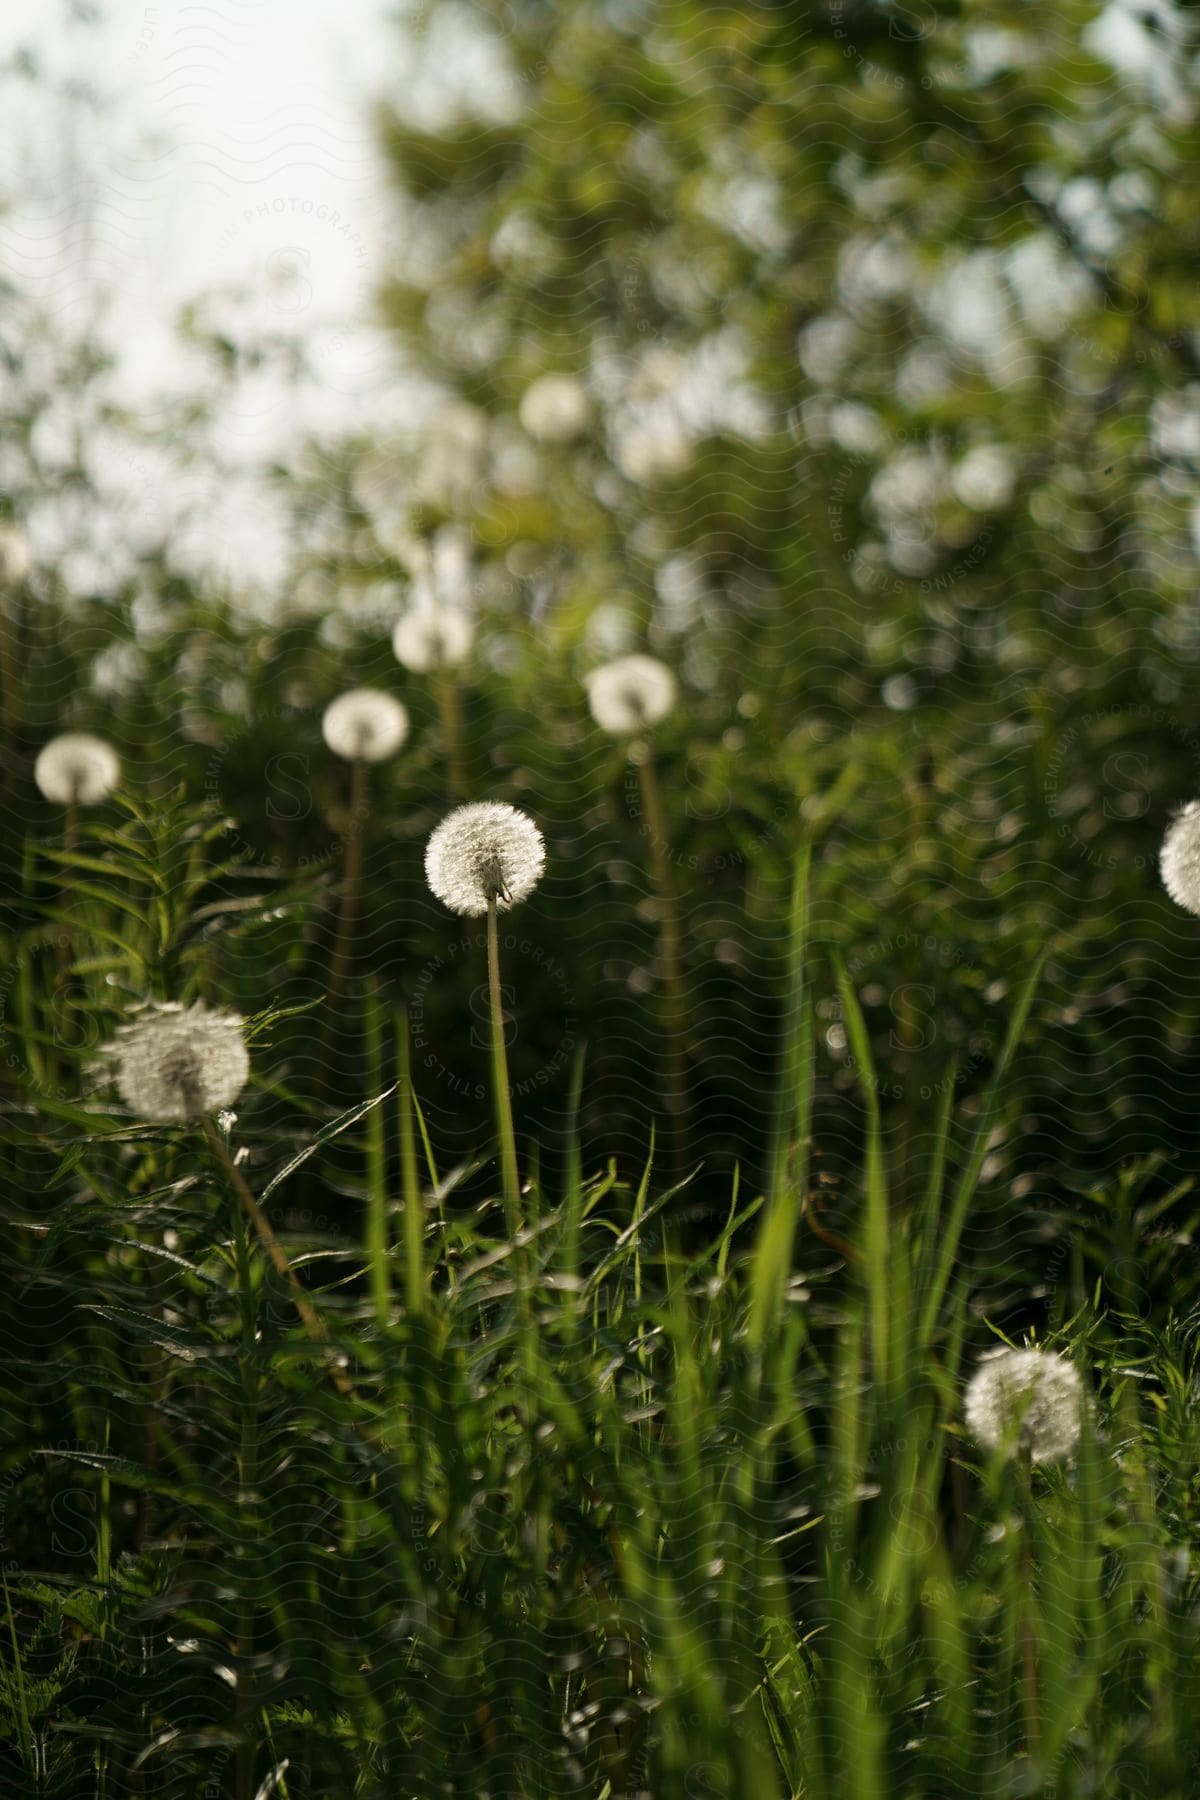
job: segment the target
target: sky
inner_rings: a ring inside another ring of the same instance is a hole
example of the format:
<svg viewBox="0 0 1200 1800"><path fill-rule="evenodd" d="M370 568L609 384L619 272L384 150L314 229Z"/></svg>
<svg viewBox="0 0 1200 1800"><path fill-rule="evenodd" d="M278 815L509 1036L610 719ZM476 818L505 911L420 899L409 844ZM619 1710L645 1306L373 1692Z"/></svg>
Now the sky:
<svg viewBox="0 0 1200 1800"><path fill-rule="evenodd" d="M177 326L184 309L204 295L201 317L241 343L262 332L302 342L317 378L297 385L274 375L245 377L211 428L222 461L248 465L292 447L307 433L385 427L405 391L397 346L375 323L374 295L399 229L400 209L376 142L373 105L403 77L404 45L383 0L164 0L157 6L107 0L94 23L72 21L69 0L5 0L0 10L0 66L23 52L49 79L7 82L0 134L0 270L45 309L65 337L94 327L117 360L113 391L153 425L155 408L211 381L200 357L181 347ZM148 533L180 500L142 472L140 504ZM102 106L69 95L72 82L98 92ZM269 551L270 532L257 532L258 551Z"/></svg>
<svg viewBox="0 0 1200 1800"><path fill-rule="evenodd" d="M204 0L199 4L111 4L99 25L63 24L69 9L59 0L7 0L0 14L0 59L25 48L58 82L82 76L102 94L107 105L93 110L47 97L43 85L27 88L27 104L6 117L0 147L0 189L8 203L0 228L5 270L70 327L89 320L102 292L111 296L106 326L128 366L131 390L148 392L176 369L172 333L179 308L202 292L243 286L249 311L271 329L328 332L327 373L335 387L369 390L379 373L371 337L371 297L387 246L395 199L375 143L371 110L399 57L383 0L351 0L354 31L345 30L346 10L325 0Z"/></svg>

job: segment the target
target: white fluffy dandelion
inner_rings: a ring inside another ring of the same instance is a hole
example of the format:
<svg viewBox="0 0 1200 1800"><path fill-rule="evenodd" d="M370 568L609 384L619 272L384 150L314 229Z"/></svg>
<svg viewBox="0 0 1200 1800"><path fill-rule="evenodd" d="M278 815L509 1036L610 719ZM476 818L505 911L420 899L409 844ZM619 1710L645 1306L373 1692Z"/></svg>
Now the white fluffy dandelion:
<svg viewBox="0 0 1200 1800"><path fill-rule="evenodd" d="M409 730L409 716L403 705L387 692L373 688L365 687L347 691L330 703L323 714L322 731L328 747L337 755L347 760L377 763L388 759L405 743Z"/></svg>
<svg viewBox="0 0 1200 1800"><path fill-rule="evenodd" d="M1175 902L1193 914L1200 914L1200 801L1192 801L1183 807L1174 819L1165 836L1160 854L1160 866L1163 883L1168 893Z"/></svg>
<svg viewBox="0 0 1200 1800"><path fill-rule="evenodd" d="M2 521L0 525L0 583L7 585L17 585L27 577L33 566L32 549L27 535L21 526L11 521Z"/></svg>
<svg viewBox="0 0 1200 1800"><path fill-rule="evenodd" d="M148 1006L121 1026L104 1053L114 1066L117 1089L130 1110L151 1124L197 1120L232 1106L248 1079L250 1064L243 1033L244 1021L238 1013L225 1009L211 1009L198 1002L186 1008L176 1003Z"/></svg>
<svg viewBox="0 0 1200 1800"><path fill-rule="evenodd" d="M433 602L414 608L399 619L394 628L392 646L397 661L413 672L424 674L436 668L453 666L462 662L471 648L473 637L471 622L462 609Z"/></svg>
<svg viewBox="0 0 1200 1800"><path fill-rule="evenodd" d="M610 662L586 677L589 704L594 718L601 728L616 736L650 728L671 712L676 696L676 682L671 670L657 659L641 654L633 654Z"/></svg>
<svg viewBox="0 0 1200 1800"><path fill-rule="evenodd" d="M105 741L88 733L65 733L54 738L43 747L35 762L34 775L36 784L45 798L59 805L94 805L104 800L118 784L120 777L120 762L115 750Z"/></svg>
<svg viewBox="0 0 1200 1800"><path fill-rule="evenodd" d="M988 1449L1020 1450L1036 1463L1058 1461L1070 1456L1081 1434L1082 1386L1077 1368L1065 1358L1039 1349L1004 1350L984 1356L967 1389L964 1406L965 1421L973 1436Z"/></svg>
<svg viewBox="0 0 1200 1800"><path fill-rule="evenodd" d="M531 437L548 444L567 444L578 438L591 420L591 402L582 384L572 376L564 374L549 374L536 379L525 392L519 404L518 415L521 425Z"/></svg>
<svg viewBox="0 0 1200 1800"><path fill-rule="evenodd" d="M469 916L482 916L493 899L501 911L526 898L536 886L545 868L545 847L541 832L528 816L505 802L478 802L459 807L448 815L431 835L426 851L425 872L431 890L451 911Z"/></svg>

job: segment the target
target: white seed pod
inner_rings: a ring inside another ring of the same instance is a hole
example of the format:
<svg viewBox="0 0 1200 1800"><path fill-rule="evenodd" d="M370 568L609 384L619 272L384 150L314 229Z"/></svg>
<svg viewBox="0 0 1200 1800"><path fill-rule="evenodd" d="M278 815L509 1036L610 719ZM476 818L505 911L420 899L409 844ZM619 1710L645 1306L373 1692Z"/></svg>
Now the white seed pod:
<svg viewBox="0 0 1200 1800"><path fill-rule="evenodd" d="M578 438L590 422L592 410L590 400L582 384L571 375L549 374L535 380L526 390L519 403L518 414L521 425L531 437L548 444L567 444Z"/></svg>
<svg viewBox="0 0 1200 1800"><path fill-rule="evenodd" d="M493 898L501 911L526 898L536 886L545 868L545 847L541 832L528 816L505 802L482 802L465 805L451 812L434 831L426 848L425 873L431 890L450 910L470 917L486 913Z"/></svg>
<svg viewBox="0 0 1200 1800"><path fill-rule="evenodd" d="M0 585L16 585L25 580L33 567L33 554L28 536L21 526L11 521L0 521Z"/></svg>
<svg viewBox="0 0 1200 1800"><path fill-rule="evenodd" d="M1065 1358L1039 1349L1003 1350L984 1356L965 1393L964 1414L968 1428L979 1443L990 1449L1026 1453L1034 1463L1058 1461L1070 1456L1080 1438L1083 1397L1079 1371Z"/></svg>
<svg viewBox="0 0 1200 1800"><path fill-rule="evenodd" d="M322 732L329 749L346 760L376 763L386 760L402 747L409 734L409 718L406 708L391 695L381 690L365 687L347 691L330 703L323 715Z"/></svg>
<svg viewBox="0 0 1200 1800"><path fill-rule="evenodd" d="M198 1002L186 1008L176 1003L149 1005L120 1027L104 1054L113 1065L117 1089L128 1108L146 1122L156 1124L197 1120L232 1106L248 1080L250 1065L244 1038L244 1019L229 1009L211 1009Z"/></svg>
<svg viewBox="0 0 1200 1800"><path fill-rule="evenodd" d="M472 622L461 609L432 602L412 609L396 622L392 639L392 648L397 661L413 672L424 674L440 667L448 667L461 663L469 652L473 641Z"/></svg>
<svg viewBox="0 0 1200 1800"><path fill-rule="evenodd" d="M102 802L118 785L121 772L120 761L114 749L104 740L88 733L64 733L49 741L40 752L34 765L34 780L45 798L59 805L93 805Z"/></svg>
<svg viewBox="0 0 1200 1800"><path fill-rule="evenodd" d="M1183 807L1174 819L1165 835L1160 854L1161 876L1167 892L1175 902L1193 914L1200 914L1200 801L1192 801Z"/></svg>
<svg viewBox="0 0 1200 1800"><path fill-rule="evenodd" d="M634 654L610 662L586 677L589 704L594 718L601 728L616 736L651 728L672 710L677 692L675 677L667 666L656 659L642 654Z"/></svg>

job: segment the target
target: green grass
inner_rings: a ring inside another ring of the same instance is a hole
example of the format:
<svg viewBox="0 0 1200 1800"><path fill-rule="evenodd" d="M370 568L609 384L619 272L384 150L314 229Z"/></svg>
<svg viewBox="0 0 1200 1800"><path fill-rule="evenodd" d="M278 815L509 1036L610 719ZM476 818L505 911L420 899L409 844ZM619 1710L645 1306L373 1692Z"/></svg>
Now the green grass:
<svg viewBox="0 0 1200 1800"><path fill-rule="evenodd" d="M820 1166L812 868L805 844L779 898L788 922L768 1182L728 1181L719 1225L701 1239L648 1138L640 1168L583 1153L578 1134L590 1052L575 1056L561 1179L526 1180L521 1229L508 1231L495 1157L443 1166L430 1137L406 1019L373 983L357 986L341 1023L362 1030L366 1089L338 1115L276 1076L280 1048L315 1017L265 1008L251 1026L254 1079L228 1149L275 1225L328 1336L316 1341L247 1222L228 1164L200 1130L132 1124L99 1093L68 1088L88 1059L35 1021L66 1004L102 1039L130 990L221 992L221 962L246 919L218 833L185 804L125 807L92 832L67 909L75 953L67 995L46 993L50 959L32 938L17 953L26 1103L5 1113L9 1166L40 1170L40 1184L9 1204L10 1453L2 1489L7 1561L4 1780L29 1795L590 1795L718 1796L1191 1795L1197 1766L1196 1331L1187 1309L1122 1305L1104 1294L1077 1239L1038 1338L1079 1365L1090 1399L1078 1461L1022 1474L964 1437L960 1398L976 1352L995 1340L971 1246L986 1169L1043 972L1036 957L1010 996L1000 1048L965 1113L950 1082L908 1150L890 1115L859 993L841 956L833 975L866 1123L831 1223L812 1178ZM1125 1253L1184 1200L1148 1167L1096 1195L1097 1254Z"/></svg>

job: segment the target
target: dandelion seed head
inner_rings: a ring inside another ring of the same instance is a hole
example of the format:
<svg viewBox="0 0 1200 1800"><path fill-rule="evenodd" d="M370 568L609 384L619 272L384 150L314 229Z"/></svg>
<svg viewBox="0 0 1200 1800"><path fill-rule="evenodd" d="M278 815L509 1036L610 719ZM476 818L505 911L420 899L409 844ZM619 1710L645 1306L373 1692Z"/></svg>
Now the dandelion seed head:
<svg viewBox="0 0 1200 1800"><path fill-rule="evenodd" d="M59 805L91 805L100 803L114 790L120 779L120 762L115 750L105 741L88 733L64 733L49 741L40 752L34 766L34 781L45 798Z"/></svg>
<svg viewBox="0 0 1200 1800"><path fill-rule="evenodd" d="M545 868L545 847L541 832L528 816L505 802L480 802L463 806L450 813L433 832L426 849L425 872L431 890L450 910L470 917L486 914L490 900L496 899L501 911L526 898L538 883Z"/></svg>
<svg viewBox="0 0 1200 1800"><path fill-rule="evenodd" d="M1163 841L1160 858L1162 880L1168 893L1175 902L1193 914L1200 914L1200 801L1192 801L1183 807L1169 827Z"/></svg>
<svg viewBox="0 0 1200 1800"><path fill-rule="evenodd" d="M113 1066L118 1091L129 1109L148 1123L172 1123L198 1119L231 1107L248 1080L250 1064L244 1037L244 1019L229 1009L211 1009L199 1002L185 1008L177 1003L149 1005L121 1026L103 1053Z"/></svg>
<svg viewBox="0 0 1200 1800"><path fill-rule="evenodd" d="M33 567L33 553L27 534L21 526L11 521L2 521L0 525L0 582L14 586L25 580Z"/></svg>
<svg viewBox="0 0 1200 1800"><path fill-rule="evenodd" d="M472 645L473 632L470 620L461 609L433 602L407 612L395 625L391 646L397 661L413 672L424 674L436 668L456 665L464 660Z"/></svg>
<svg viewBox="0 0 1200 1800"><path fill-rule="evenodd" d="M518 415L521 425L531 437L548 444L565 444L574 441L586 429L591 417L591 402L582 384L572 376L563 374L548 374L534 381L525 392L519 404Z"/></svg>
<svg viewBox="0 0 1200 1800"><path fill-rule="evenodd" d="M1021 1450L1035 1463L1059 1461L1071 1455L1081 1433L1082 1385L1077 1368L1064 1357L1038 1349L1006 1350L984 1356L967 1389L964 1406L966 1424L976 1440L989 1449Z"/></svg>
<svg viewBox="0 0 1200 1800"><path fill-rule="evenodd" d="M365 687L347 691L330 703L322 717L322 732L329 749L344 759L378 763L391 757L406 741L409 730L409 716L404 706L391 695L381 690Z"/></svg>
<svg viewBox="0 0 1200 1800"><path fill-rule="evenodd" d="M641 654L634 654L611 661L586 678L589 702L593 716L602 729L618 736L649 728L666 716L675 704L676 682L671 670L657 659Z"/></svg>

